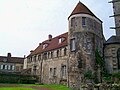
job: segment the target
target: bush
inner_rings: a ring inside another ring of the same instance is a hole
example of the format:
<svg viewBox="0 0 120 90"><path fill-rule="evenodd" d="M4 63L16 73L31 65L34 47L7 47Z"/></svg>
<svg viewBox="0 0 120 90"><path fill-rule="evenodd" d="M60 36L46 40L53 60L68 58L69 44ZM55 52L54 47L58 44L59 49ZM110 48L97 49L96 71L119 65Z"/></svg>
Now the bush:
<svg viewBox="0 0 120 90"><path fill-rule="evenodd" d="M35 76L25 75L9 74L0 74L0 83L17 83L30 84L34 84L36 81L36 77Z"/></svg>

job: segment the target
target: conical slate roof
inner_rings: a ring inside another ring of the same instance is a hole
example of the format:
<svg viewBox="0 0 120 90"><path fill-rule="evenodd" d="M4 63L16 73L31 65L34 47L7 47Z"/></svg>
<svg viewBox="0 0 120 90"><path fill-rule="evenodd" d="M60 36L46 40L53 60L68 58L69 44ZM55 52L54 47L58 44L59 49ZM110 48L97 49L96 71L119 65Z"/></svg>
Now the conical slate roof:
<svg viewBox="0 0 120 90"><path fill-rule="evenodd" d="M70 16L77 14L88 14L97 18L85 5L83 3L79 2L76 6L74 10L72 12L68 18L69 20Z"/></svg>

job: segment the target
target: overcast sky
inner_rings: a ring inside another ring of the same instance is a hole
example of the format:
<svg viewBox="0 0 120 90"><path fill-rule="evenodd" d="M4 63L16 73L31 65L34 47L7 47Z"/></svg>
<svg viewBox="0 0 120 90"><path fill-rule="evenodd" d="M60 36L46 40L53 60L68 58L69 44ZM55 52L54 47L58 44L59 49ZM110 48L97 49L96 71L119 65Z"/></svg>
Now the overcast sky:
<svg viewBox="0 0 120 90"><path fill-rule="evenodd" d="M0 0L0 55L6 56L8 52L12 52L12 56L19 56L23 57L25 55L27 56L29 53L29 51L35 49L39 44L39 43L48 38L48 34L52 34L53 36L54 37L68 31L68 21L67 19L75 7L79 0L5 0ZM80 1L86 5L95 15L103 21L103 27L105 38L107 39L112 35L114 35L114 30L110 30L109 27L114 26L114 20L113 18L109 18L109 16L113 14L112 9L112 4L108 4L109 0L80 0Z"/></svg>

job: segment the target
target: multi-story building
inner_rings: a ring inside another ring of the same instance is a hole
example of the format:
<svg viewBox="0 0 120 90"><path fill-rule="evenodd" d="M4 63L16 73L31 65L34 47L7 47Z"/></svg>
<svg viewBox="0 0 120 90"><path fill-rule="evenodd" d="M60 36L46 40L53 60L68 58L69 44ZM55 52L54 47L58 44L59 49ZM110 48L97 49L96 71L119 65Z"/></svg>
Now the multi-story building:
<svg viewBox="0 0 120 90"><path fill-rule="evenodd" d="M98 77L100 77L100 76L95 67L96 60L95 59L95 53L96 49L99 50L99 51L102 56L103 50L103 41L105 40L103 35L102 22L102 21L93 14L83 3L79 2L71 14L68 18L68 24L69 28L68 32L65 33L57 36L53 38L52 35L50 35L48 36L48 40L46 40L41 43L39 43L39 46L34 50L29 51L31 52L30 55L28 55L24 62L25 62L25 68L31 68L31 73L32 75L36 75L39 77L39 81L42 83L50 84L54 83L59 84L66 84L72 87L79 87L82 82L84 82L83 77L84 79L84 72L91 71L93 75L95 72L98 73Z"/></svg>
<svg viewBox="0 0 120 90"><path fill-rule="evenodd" d="M105 42L104 47L104 58L106 63L105 64L107 65L105 65L108 72L108 73L112 74L111 73L119 72L120 70L120 0L114 0L110 2L113 3L113 7L114 15L110 17L114 17L115 21L115 27L111 28L116 30L116 35L114 36L112 36Z"/></svg>
<svg viewBox="0 0 120 90"><path fill-rule="evenodd" d="M8 52L7 56L0 56L0 73L20 73L23 69L24 58L20 57L12 57L10 52L9 54Z"/></svg>

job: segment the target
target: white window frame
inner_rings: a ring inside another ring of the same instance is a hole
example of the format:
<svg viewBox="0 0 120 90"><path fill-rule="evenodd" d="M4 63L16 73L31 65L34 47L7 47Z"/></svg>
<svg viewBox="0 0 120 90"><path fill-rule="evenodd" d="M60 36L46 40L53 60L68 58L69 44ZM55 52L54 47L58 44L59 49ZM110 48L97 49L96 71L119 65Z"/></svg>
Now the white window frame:
<svg viewBox="0 0 120 90"><path fill-rule="evenodd" d="M70 47L71 51L75 51L76 49L75 38L74 38L70 40Z"/></svg>
<svg viewBox="0 0 120 90"><path fill-rule="evenodd" d="M13 64L12 66L12 70L15 70L15 66Z"/></svg>
<svg viewBox="0 0 120 90"><path fill-rule="evenodd" d="M5 65L5 70L7 70L7 66L9 65Z"/></svg>
<svg viewBox="0 0 120 90"><path fill-rule="evenodd" d="M12 65L8 65L8 70L10 70L11 66Z"/></svg>
<svg viewBox="0 0 120 90"><path fill-rule="evenodd" d="M3 65L0 65L1 66L0 69L2 70L3 69Z"/></svg>

